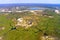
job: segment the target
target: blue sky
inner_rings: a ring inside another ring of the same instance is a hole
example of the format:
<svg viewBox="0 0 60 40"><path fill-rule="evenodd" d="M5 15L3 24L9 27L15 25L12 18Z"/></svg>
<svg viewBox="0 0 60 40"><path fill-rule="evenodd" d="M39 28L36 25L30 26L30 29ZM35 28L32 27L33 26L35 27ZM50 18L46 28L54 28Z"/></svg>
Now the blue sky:
<svg viewBox="0 0 60 40"><path fill-rule="evenodd" d="M4 4L13 3L44 3L55 4L60 4L60 0L0 0L0 4Z"/></svg>

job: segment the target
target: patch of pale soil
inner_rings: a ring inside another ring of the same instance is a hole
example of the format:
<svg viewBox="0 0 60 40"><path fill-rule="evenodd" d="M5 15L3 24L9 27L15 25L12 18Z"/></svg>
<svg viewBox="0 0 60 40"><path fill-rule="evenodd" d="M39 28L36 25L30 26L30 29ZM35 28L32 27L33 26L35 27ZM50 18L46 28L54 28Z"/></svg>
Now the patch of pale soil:
<svg viewBox="0 0 60 40"><path fill-rule="evenodd" d="M55 18L53 16L49 16L49 18Z"/></svg>
<svg viewBox="0 0 60 40"><path fill-rule="evenodd" d="M1 36L0 39L1 40L4 38Z"/></svg>
<svg viewBox="0 0 60 40"><path fill-rule="evenodd" d="M4 30L6 28L4 27L0 27L0 30Z"/></svg>
<svg viewBox="0 0 60 40"><path fill-rule="evenodd" d="M4 28L6 27L2 27L2 30L6 29Z"/></svg>
<svg viewBox="0 0 60 40"><path fill-rule="evenodd" d="M56 38L51 36L43 36L42 35L41 40L56 40Z"/></svg>

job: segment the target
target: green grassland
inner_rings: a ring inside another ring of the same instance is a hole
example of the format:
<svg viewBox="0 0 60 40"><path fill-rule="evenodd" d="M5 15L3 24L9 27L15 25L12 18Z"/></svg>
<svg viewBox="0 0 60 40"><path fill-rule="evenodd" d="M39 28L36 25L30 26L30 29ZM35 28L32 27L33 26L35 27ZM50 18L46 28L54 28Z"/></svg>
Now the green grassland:
<svg viewBox="0 0 60 40"><path fill-rule="evenodd" d="M49 34L47 35L55 36L59 38L60 38L60 14L56 14L55 12L50 11L46 11L47 13L48 14L53 16L53 18L49 18L48 16L40 16L40 14L38 15L34 15L36 16L40 19L37 21L37 25L35 26L33 26L27 29L22 28L21 26L17 27L17 30L13 30L9 31L11 27L10 24L11 22L11 25L15 26L13 25L15 25L14 22L16 21L12 21L13 18L17 18L16 19L20 17L29 16L29 17L33 16L31 17L35 16L31 13L29 12L24 13L26 12L20 13L11 13L7 15L4 15L7 13L1 13L0 16L0 27L5 27L5 29L4 30L0 30L0 36L3 36L3 40L40 40L40 36L44 34L45 33ZM18 30L20 31L17 31ZM42 31L39 31L40 30Z"/></svg>

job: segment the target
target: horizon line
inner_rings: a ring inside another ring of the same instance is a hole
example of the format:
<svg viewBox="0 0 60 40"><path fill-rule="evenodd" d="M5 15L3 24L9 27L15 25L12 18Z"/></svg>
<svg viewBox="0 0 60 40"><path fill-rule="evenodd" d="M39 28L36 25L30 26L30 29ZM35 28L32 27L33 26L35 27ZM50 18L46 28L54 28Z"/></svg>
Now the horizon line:
<svg viewBox="0 0 60 40"><path fill-rule="evenodd" d="M54 3L0 3L1 4L56 4Z"/></svg>

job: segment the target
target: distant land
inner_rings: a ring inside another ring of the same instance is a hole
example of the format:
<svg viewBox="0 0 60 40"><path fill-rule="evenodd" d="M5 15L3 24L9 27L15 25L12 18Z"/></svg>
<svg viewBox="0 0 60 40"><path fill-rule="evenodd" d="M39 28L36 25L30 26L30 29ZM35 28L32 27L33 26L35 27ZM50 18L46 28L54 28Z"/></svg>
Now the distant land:
<svg viewBox="0 0 60 40"><path fill-rule="evenodd" d="M48 4L36 3L17 3L19 4L15 3L17 4L0 4L0 8L7 8L18 7L22 7L20 6L27 7L41 7L53 9L57 9L60 10L60 4Z"/></svg>
<svg viewBox="0 0 60 40"><path fill-rule="evenodd" d="M60 4L45 4L33 3L21 3L19 4L0 4L0 7L8 7L19 6L39 6L50 7L60 7Z"/></svg>

